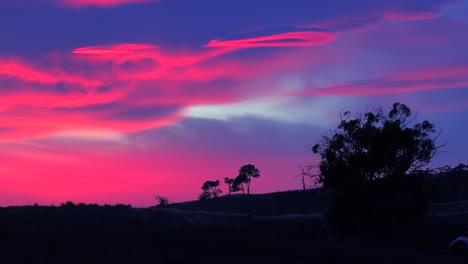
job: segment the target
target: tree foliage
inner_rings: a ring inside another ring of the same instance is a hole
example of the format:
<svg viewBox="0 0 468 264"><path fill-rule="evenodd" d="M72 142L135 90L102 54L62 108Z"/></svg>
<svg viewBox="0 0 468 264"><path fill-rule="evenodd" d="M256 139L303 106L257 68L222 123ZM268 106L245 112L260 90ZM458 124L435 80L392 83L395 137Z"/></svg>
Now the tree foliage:
<svg viewBox="0 0 468 264"><path fill-rule="evenodd" d="M228 191L230 196L232 192L232 186L234 182L234 179L232 178L225 177L224 179L224 183L228 186Z"/></svg>
<svg viewBox="0 0 468 264"><path fill-rule="evenodd" d="M434 125L428 121L411 125L415 119L407 106L399 103L394 103L392 109L388 113L380 109L374 112L367 112L362 115L351 117L350 112L345 112L339 125L332 135L325 135L320 142L313 147L313 152L319 154L322 160L319 165L320 173L318 180L324 188L347 189L365 183L388 177L399 177L419 171L431 161L438 149L435 144L438 135Z"/></svg>
<svg viewBox="0 0 468 264"><path fill-rule="evenodd" d="M231 185L230 190L232 192L237 192L242 190L242 193L245 194L244 184L246 184L250 181L249 180L246 174L240 172L236 178L235 177Z"/></svg>
<svg viewBox="0 0 468 264"><path fill-rule="evenodd" d="M421 171L431 160L441 147L436 145L436 141L440 133L436 130L435 125L426 120L415 124L416 117L406 105L395 102L389 112L379 109L352 116L349 111L341 115L341 121L335 130L330 135L324 135L318 143L312 147L312 151L320 156L321 160L319 164L320 173L317 179L324 189L333 189L336 193L335 206L331 214L346 221L352 216L362 215L354 220L363 221L362 217L379 221L386 217L390 219L397 217L401 219L421 216L424 210L426 198L423 177Z"/></svg>
<svg viewBox="0 0 468 264"><path fill-rule="evenodd" d="M247 194L250 194L250 187L252 178L256 178L260 177L260 172L255 166L251 164L247 164L247 165L242 166L239 171L239 175L243 174L248 179L244 182L247 184Z"/></svg>
<svg viewBox="0 0 468 264"><path fill-rule="evenodd" d="M204 182L201 188L203 191L201 195L200 193L199 200L201 200L210 199L219 197L219 195L223 192L219 189L218 189L220 182L221 181L217 180L215 181L208 181Z"/></svg>

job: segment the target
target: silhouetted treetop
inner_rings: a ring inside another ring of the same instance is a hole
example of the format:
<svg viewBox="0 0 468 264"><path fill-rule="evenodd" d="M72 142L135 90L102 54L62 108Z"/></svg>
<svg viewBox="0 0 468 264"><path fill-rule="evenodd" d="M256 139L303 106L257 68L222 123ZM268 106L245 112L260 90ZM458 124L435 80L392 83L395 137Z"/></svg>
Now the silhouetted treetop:
<svg viewBox="0 0 468 264"><path fill-rule="evenodd" d="M416 118L405 104L394 103L390 111L386 112L381 109L352 116L350 112L345 112L341 117L341 121L331 135L324 135L317 145L313 146L312 151L319 154L322 160L319 165L320 171L318 182L323 184L323 188L344 188L365 182L388 177L396 177L412 173L421 169L429 163L439 148L436 143L439 133L433 124L426 120L420 123L412 124Z"/></svg>
<svg viewBox="0 0 468 264"><path fill-rule="evenodd" d="M324 189L331 189L335 190L333 207L328 216L331 222L337 223L348 231L365 230L377 230L382 231L391 230L391 226L401 221L412 219L421 219L425 214L429 196L429 188L427 182L427 174L423 173L423 169L432 159L440 147L435 144L440 133L433 124L426 120L419 123L415 123L416 117L406 105L395 102L388 112L380 108L374 111L369 111L352 116L350 112L343 112L339 125L329 134L325 134L318 143L311 148L313 152L319 154L321 159L319 166L320 173L317 179Z"/></svg>
<svg viewBox="0 0 468 264"><path fill-rule="evenodd" d="M236 178L235 177L231 186L231 192L237 192L241 190L242 190L243 194L245 193L244 188L244 184L246 184L250 181L249 180L247 175L243 173L239 173L237 177Z"/></svg>
<svg viewBox="0 0 468 264"><path fill-rule="evenodd" d="M201 188L203 191L203 192L199 197L200 200L208 199L213 198L219 197L219 194L223 192L219 189L218 189L220 182L221 181L217 180L215 181L208 181L204 182Z"/></svg>
<svg viewBox="0 0 468 264"><path fill-rule="evenodd" d="M224 179L224 183L228 186L228 190L229 194L230 195L232 191L232 186L234 182L234 179L226 177Z"/></svg>
<svg viewBox="0 0 468 264"><path fill-rule="evenodd" d="M242 166L239 171L239 175L243 174L245 175L247 179L245 182L247 185L247 193L250 194L250 189L251 179L260 177L260 172L255 166L251 164L247 164L247 165Z"/></svg>

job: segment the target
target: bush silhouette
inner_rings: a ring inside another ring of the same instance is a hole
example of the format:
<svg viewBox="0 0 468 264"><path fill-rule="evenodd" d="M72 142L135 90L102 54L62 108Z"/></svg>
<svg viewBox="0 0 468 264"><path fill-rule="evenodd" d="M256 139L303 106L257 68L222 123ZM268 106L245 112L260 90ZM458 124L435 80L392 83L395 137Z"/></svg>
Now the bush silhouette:
<svg viewBox="0 0 468 264"><path fill-rule="evenodd" d="M155 195L155 198L157 202L158 202L157 207L164 207L168 205L169 205L169 201L167 197L162 196L158 195Z"/></svg>

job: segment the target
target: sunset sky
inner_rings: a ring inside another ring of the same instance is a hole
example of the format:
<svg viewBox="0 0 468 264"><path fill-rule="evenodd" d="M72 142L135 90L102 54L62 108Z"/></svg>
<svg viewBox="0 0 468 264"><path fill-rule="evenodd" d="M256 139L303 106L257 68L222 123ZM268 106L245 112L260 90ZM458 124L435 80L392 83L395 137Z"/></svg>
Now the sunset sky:
<svg viewBox="0 0 468 264"><path fill-rule="evenodd" d="M388 108L396 101L407 104L418 116L418 120L429 119L443 130L439 143L450 142L430 166L452 165L468 161L468 14L468 0L462 0L195 0L0 0L0 205L57 204L67 201L91 203L120 203L144 206L155 205L154 194L160 194L175 202L196 199L203 181L235 177L241 165L252 163L260 169L261 176L252 182L252 193L300 189L298 165L312 163L316 158L307 147L337 123L340 111L347 110L357 112L374 107Z"/></svg>

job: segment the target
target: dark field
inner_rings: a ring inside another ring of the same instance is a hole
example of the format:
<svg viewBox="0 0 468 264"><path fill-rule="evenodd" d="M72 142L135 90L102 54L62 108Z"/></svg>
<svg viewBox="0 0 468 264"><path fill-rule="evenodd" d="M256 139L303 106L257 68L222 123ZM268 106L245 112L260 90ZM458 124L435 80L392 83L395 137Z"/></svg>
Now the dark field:
<svg viewBox="0 0 468 264"><path fill-rule="evenodd" d="M329 206L330 194L316 189L305 191L292 191L250 195L235 194L222 196L217 199L194 201L169 205L168 207L185 210L191 210L217 212L239 213L269 216L270 215L299 214L323 213Z"/></svg>
<svg viewBox="0 0 468 264"><path fill-rule="evenodd" d="M452 210L450 215L441 215L432 217L422 224L410 224L387 238L356 238L337 236L326 224L321 215L309 208L290 208L276 209L278 213L264 211L263 215L250 213L226 213L222 212L214 213L165 208L139 209L122 206L69 206L45 207L37 206L0 208L0 263L400 263L468 263L468 257L450 255L447 244L464 230L468 219L467 214L457 214ZM298 213L296 209L302 210L303 215ZM289 215L281 214L288 211ZM219 206L213 203L213 207Z"/></svg>

